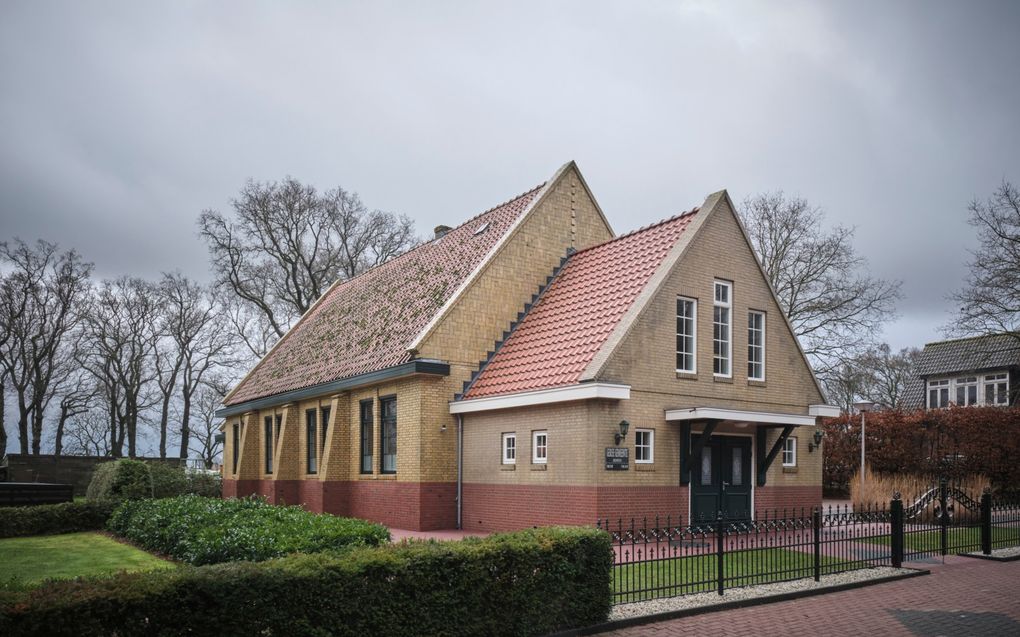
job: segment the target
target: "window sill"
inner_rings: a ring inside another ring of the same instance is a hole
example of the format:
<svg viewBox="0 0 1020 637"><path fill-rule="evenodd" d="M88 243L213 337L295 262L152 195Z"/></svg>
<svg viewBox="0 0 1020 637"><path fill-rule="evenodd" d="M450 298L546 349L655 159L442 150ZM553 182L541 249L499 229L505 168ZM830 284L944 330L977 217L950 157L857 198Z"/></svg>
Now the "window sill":
<svg viewBox="0 0 1020 637"><path fill-rule="evenodd" d="M515 471L516 469L516 465L514 464L502 464L500 470L503 471Z"/></svg>
<svg viewBox="0 0 1020 637"><path fill-rule="evenodd" d="M397 476L396 474L360 474L358 478L360 480L396 480Z"/></svg>
<svg viewBox="0 0 1020 637"><path fill-rule="evenodd" d="M635 463L634 467L635 471L646 472L654 472L655 470L654 463Z"/></svg>
<svg viewBox="0 0 1020 637"><path fill-rule="evenodd" d="M545 464L532 464L531 467L531 471L546 471L547 469L547 465Z"/></svg>
<svg viewBox="0 0 1020 637"><path fill-rule="evenodd" d="M758 380L748 379L747 385L751 387L760 387L764 388L768 386L765 380Z"/></svg>
<svg viewBox="0 0 1020 637"><path fill-rule="evenodd" d="M676 378L684 380L697 380L698 376L696 372L688 372L676 371Z"/></svg>
<svg viewBox="0 0 1020 637"><path fill-rule="evenodd" d="M718 383L733 384L733 380L732 377L713 376L713 382Z"/></svg>
<svg viewBox="0 0 1020 637"><path fill-rule="evenodd" d="M796 466L784 466L783 465L782 470L784 474L794 474L798 473L798 467Z"/></svg>

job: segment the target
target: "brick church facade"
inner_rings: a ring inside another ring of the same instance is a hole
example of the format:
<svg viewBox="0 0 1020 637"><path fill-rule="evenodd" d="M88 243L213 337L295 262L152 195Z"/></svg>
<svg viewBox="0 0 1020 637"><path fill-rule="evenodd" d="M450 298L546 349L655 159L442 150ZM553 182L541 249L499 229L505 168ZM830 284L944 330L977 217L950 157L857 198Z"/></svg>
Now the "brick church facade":
<svg viewBox="0 0 1020 637"><path fill-rule="evenodd" d="M599 517L660 515L749 517L762 508L818 505L821 500L821 454L815 434L816 418L832 414L751 249L726 192L714 193L698 208L617 238L572 161L546 182L452 229L440 227L432 240L353 279L334 285L224 399L224 495L260 494L277 503L300 504L312 510L365 518L403 529L503 530L546 524L592 524Z"/></svg>

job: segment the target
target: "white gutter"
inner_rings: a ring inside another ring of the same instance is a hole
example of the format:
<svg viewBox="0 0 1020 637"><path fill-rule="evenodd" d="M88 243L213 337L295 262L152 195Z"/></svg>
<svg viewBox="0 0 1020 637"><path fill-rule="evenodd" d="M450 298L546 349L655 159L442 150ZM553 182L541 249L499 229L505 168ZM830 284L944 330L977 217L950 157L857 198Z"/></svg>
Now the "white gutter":
<svg viewBox="0 0 1020 637"><path fill-rule="evenodd" d="M626 400L630 398L630 386L612 383L592 382L534 391L450 402L450 414L460 414L487 411L580 400L599 399Z"/></svg>

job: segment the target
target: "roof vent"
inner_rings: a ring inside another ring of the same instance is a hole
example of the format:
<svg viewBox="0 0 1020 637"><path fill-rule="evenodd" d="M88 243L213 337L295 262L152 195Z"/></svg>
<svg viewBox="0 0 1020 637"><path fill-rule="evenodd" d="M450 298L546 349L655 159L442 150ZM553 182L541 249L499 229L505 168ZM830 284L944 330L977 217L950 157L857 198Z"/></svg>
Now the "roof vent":
<svg viewBox="0 0 1020 637"><path fill-rule="evenodd" d="M473 236L475 236L479 235L484 232L488 228L490 224L489 222L486 222L481 225L474 231Z"/></svg>
<svg viewBox="0 0 1020 637"><path fill-rule="evenodd" d="M437 225L434 229L435 239L439 239L446 235L452 228L448 226L444 225Z"/></svg>

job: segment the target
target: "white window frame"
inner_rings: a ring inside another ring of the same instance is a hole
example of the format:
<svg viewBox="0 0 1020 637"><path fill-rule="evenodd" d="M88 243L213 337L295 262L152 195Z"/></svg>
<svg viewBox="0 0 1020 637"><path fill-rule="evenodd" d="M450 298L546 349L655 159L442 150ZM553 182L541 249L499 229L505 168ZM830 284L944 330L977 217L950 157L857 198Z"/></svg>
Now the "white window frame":
<svg viewBox="0 0 1020 637"><path fill-rule="evenodd" d="M690 314L691 335L683 335L683 339L689 339L691 346L691 368L687 369L677 366L676 372L682 373L697 374L697 299L682 296L678 296L676 301L690 304L691 316ZM681 334L679 330L679 324L681 317L678 311L677 316L677 338L681 339ZM682 352L678 349L676 353L678 359ZM683 320L688 320L685 316Z"/></svg>
<svg viewBox="0 0 1020 637"><path fill-rule="evenodd" d="M715 280L713 288L713 376L724 378L732 378L733 346L732 330L733 320L732 308L733 302L732 283L727 281ZM721 321L716 321L716 312L725 309L727 319L725 324L726 330L726 337L725 341L716 338L716 325L724 325ZM726 357L719 356L716 352L716 344L724 342L726 346ZM725 372L716 371L716 361L725 362ZM726 289L725 300L719 300L719 292L721 288Z"/></svg>
<svg viewBox="0 0 1020 637"><path fill-rule="evenodd" d="M951 379L938 379L936 380L928 380L926 388L926 404L929 409L947 408L951 402L950 399L953 395L953 389ZM946 405L932 405L931 394L933 390L940 392L945 389L946 395Z"/></svg>
<svg viewBox="0 0 1020 637"><path fill-rule="evenodd" d="M766 313L758 310L749 310L748 315L748 380L764 382L766 377L765 364L766 366ZM751 374L751 367L754 363L751 360L751 351L752 347L760 349L760 375L756 376ZM752 333L756 331L760 333L760 344L753 345L751 339ZM752 317L760 317L761 325L757 329L752 326Z"/></svg>
<svg viewBox="0 0 1020 637"><path fill-rule="evenodd" d="M790 436L786 438L782 451L782 467L797 467L797 437ZM790 459L788 462L788 456Z"/></svg>
<svg viewBox="0 0 1020 637"><path fill-rule="evenodd" d="M532 431L532 464L547 464L548 456L548 435L547 430ZM543 444L539 446L539 437L543 438ZM539 457L539 448L543 449L543 455Z"/></svg>
<svg viewBox="0 0 1020 637"><path fill-rule="evenodd" d="M635 430L635 463L640 464L650 464L654 463L654 437L655 431L652 429L644 429L640 428ZM648 444L646 445L639 444L638 434L648 434ZM648 455L647 459L641 459L638 450L645 447L648 451Z"/></svg>
<svg viewBox="0 0 1020 637"><path fill-rule="evenodd" d="M973 376L959 377L953 380L953 391L950 396L956 398L955 404L959 406L974 406L980 404L980 387L979 376ZM967 395L969 392L967 390L972 387L974 387L973 398L971 402ZM959 397L961 389L964 391L964 400L960 402Z"/></svg>
<svg viewBox="0 0 1020 637"><path fill-rule="evenodd" d="M993 374L986 374L981 379L981 404L988 406L1008 406L1010 389L1009 384L1009 373L1004 372ZM995 398L999 396L995 388L1004 382L1005 386L1005 390L1001 395L1003 402L989 401L989 389Z"/></svg>
<svg viewBox="0 0 1020 637"><path fill-rule="evenodd" d="M516 432L512 433L503 433L501 436L502 464L507 465L516 465L516 453L517 449L516 440ZM512 458L508 453L511 449L507 446L508 441L513 441L512 450Z"/></svg>

